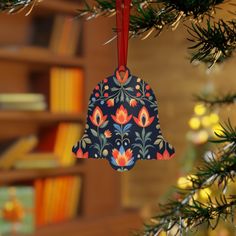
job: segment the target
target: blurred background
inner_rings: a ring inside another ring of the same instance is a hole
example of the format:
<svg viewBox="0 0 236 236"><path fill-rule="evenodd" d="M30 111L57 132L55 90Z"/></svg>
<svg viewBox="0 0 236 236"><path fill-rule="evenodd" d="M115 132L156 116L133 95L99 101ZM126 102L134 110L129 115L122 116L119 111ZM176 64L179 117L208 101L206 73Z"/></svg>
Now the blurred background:
<svg viewBox="0 0 236 236"><path fill-rule="evenodd" d="M205 65L189 63L187 34L181 25L174 31L163 32L158 38L149 37L147 40L133 39L129 41L128 65L132 73L145 80L155 92L158 102L160 122L163 135L176 149L176 157L169 161L139 161L131 172L119 173L113 170L106 160L76 160L71 153L71 149L83 132L89 95L98 82L113 73L117 65L116 40L106 45L103 44L114 36L115 17L103 18L87 21L76 18L75 10L81 7L80 1L44 0L39 4L26 16L27 10L17 14L9 15L1 12L0 19L0 138L0 235L23 235L52 236L56 235L83 236L129 235L132 230L141 228L144 220L148 219L158 211L158 204L168 198L171 185L182 184L183 176L197 166L202 157L207 158L207 152L210 147L206 143L207 139L214 136L214 131L219 129L219 121L226 121L229 116L235 119L235 112L229 106L229 110L213 110L195 101L193 95L202 92L206 94L231 91L235 72L235 58L222 65L217 65L210 72ZM225 225L210 235L233 235ZM205 231L202 235L209 235Z"/></svg>

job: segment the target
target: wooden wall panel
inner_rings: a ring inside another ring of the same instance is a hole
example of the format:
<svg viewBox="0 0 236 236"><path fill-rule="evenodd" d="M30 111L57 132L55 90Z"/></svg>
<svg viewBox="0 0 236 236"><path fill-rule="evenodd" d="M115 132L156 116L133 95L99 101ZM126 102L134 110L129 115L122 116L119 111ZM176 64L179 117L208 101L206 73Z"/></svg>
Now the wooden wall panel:
<svg viewBox="0 0 236 236"><path fill-rule="evenodd" d="M205 83L210 80L215 84L217 90L223 93L223 91L232 91L236 84L234 76L236 71L235 66L236 58L229 61L225 65L217 67L215 71L209 75L206 72L205 67L191 65L188 58L187 47L190 45L186 39L186 34L182 27L173 32L171 31L162 33L159 38L149 38L143 41L139 39L134 39L130 40L129 55L129 66L133 74L137 75L150 84L157 97L159 110L161 129L165 138L176 148L176 158L169 161L139 161L134 169L128 173L122 174L122 197L124 206L145 208L148 207L157 206L161 196L175 183L179 173L179 162L186 148L186 133L189 129L187 122L193 113L193 105L194 107L193 95L199 92ZM235 117L232 107L231 110L224 110L224 118L231 115Z"/></svg>

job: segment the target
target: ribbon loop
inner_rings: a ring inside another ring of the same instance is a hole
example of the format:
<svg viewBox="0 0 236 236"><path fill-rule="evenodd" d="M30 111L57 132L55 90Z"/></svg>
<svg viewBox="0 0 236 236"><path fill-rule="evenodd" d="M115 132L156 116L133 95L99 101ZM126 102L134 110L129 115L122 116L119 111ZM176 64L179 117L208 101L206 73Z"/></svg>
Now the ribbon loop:
<svg viewBox="0 0 236 236"><path fill-rule="evenodd" d="M117 40L118 60L118 70L120 71L124 71L126 70L127 60L128 46L129 28L130 8L130 1L132 0L116 0L116 20L117 36Z"/></svg>

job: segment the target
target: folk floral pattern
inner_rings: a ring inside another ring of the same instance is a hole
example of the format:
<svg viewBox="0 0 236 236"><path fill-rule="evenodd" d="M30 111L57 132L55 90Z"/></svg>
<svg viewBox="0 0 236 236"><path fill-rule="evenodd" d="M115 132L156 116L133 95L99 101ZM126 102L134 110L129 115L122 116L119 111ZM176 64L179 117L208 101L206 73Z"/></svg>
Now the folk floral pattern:
<svg viewBox="0 0 236 236"><path fill-rule="evenodd" d="M106 158L114 169L120 171L125 171L132 168L137 160L167 160L172 158L174 154L174 149L169 143L165 141L161 133L158 115L157 101L154 94L149 85L139 78L130 74L128 69L122 78L116 69L114 75L100 82L95 88L90 98L88 109L87 123L85 129L83 137L72 149L78 158Z"/></svg>

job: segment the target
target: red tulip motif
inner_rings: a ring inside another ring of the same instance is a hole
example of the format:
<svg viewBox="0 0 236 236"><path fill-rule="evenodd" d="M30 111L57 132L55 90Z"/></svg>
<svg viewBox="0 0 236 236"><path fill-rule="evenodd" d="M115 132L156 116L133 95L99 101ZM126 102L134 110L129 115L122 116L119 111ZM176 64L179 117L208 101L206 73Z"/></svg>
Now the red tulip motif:
<svg viewBox="0 0 236 236"><path fill-rule="evenodd" d="M103 113L101 109L99 109L101 108L97 106L94 110L92 116L89 116L91 121L95 126L99 127L106 121L107 117L107 115L103 115Z"/></svg>
<svg viewBox="0 0 236 236"><path fill-rule="evenodd" d="M121 105L120 108L119 107L116 111L116 114L115 115L111 115L112 119L117 123L121 125L123 125L129 122L132 117L132 115L128 115L128 113L126 109L125 109L123 105Z"/></svg>
<svg viewBox="0 0 236 236"><path fill-rule="evenodd" d="M143 106L139 112L138 117L137 119L137 117L133 117L136 124L139 126L144 128L150 126L154 119L154 115L153 117L150 117L149 113L146 107Z"/></svg>

